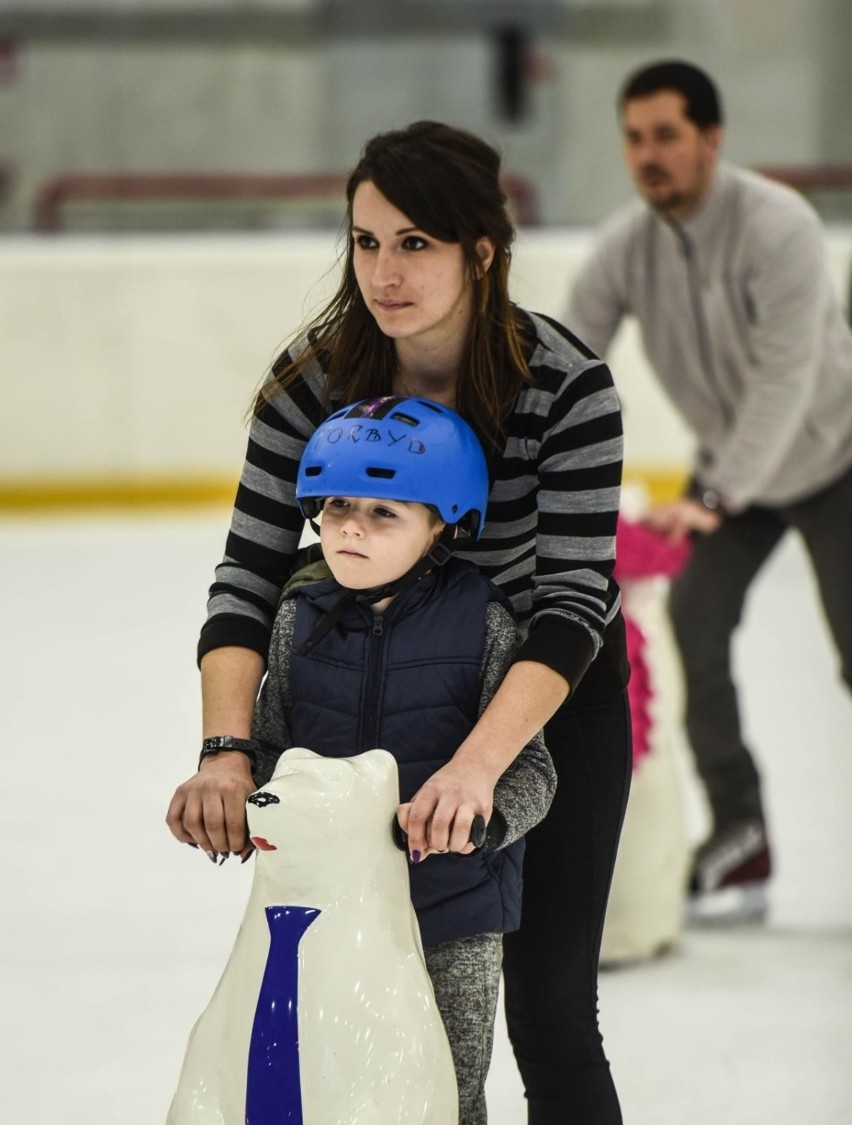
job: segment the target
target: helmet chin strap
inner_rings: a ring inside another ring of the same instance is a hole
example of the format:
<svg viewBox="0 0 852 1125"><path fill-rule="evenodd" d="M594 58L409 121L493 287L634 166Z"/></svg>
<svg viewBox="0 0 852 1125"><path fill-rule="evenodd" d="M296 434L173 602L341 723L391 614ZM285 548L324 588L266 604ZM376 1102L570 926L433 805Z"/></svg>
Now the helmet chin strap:
<svg viewBox="0 0 852 1125"><path fill-rule="evenodd" d="M400 577L384 585L358 590L348 589L322 619L310 636L298 650L303 655L307 654L332 630L349 607L358 604L372 605L388 597L396 596L412 588L421 578L434 569L445 565L452 556L451 544L464 542L469 538L455 539L455 525L445 525L437 540L428 552Z"/></svg>

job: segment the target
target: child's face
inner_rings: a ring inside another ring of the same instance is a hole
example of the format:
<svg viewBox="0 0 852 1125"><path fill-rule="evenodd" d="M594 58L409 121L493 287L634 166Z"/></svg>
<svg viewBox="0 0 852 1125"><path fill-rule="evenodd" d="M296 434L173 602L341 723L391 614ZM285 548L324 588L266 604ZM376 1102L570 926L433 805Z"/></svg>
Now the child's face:
<svg viewBox="0 0 852 1125"><path fill-rule="evenodd" d="M320 536L324 556L336 580L349 589L365 589L386 584L400 577L428 552L440 534L443 525L423 504L370 498L332 497L325 500L321 513Z"/></svg>

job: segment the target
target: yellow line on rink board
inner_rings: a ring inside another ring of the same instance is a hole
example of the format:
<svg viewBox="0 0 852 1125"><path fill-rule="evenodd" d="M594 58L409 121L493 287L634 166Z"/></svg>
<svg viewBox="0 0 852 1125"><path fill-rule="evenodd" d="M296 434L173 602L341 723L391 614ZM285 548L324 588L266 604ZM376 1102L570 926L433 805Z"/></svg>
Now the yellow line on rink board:
<svg viewBox="0 0 852 1125"><path fill-rule="evenodd" d="M175 475L157 476L106 476L84 477L0 478L0 515L80 511L106 508L123 510L169 508L189 508L204 505L233 503L238 478L225 475ZM627 465L624 476L625 484L638 484L644 487L653 501L669 500L679 495L687 476L686 468L670 465L662 467Z"/></svg>
<svg viewBox="0 0 852 1125"><path fill-rule="evenodd" d="M230 504L236 495L237 477L212 475L206 476L176 475L135 477L114 476L76 478L0 479L0 514L16 514L62 512L108 508L126 510L171 507L190 507L213 504Z"/></svg>
<svg viewBox="0 0 852 1125"><path fill-rule="evenodd" d="M668 465L663 467L631 465L627 464L624 469L623 480L624 485L642 485L647 491L649 500L656 503L673 500L682 494L689 477L689 468L685 466Z"/></svg>

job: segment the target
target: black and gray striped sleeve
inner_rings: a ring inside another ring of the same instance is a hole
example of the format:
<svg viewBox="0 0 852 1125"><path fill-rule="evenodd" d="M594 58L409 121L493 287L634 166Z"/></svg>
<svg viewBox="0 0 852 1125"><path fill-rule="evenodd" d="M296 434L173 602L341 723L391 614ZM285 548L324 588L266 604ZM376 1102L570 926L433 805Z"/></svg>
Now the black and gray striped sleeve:
<svg viewBox="0 0 852 1125"><path fill-rule="evenodd" d="M600 649L606 627L618 615L619 593L612 576L622 468L623 440L620 404L608 367L563 326L538 314L528 314L537 341L529 363L534 383L522 391L507 424L508 433L504 452L492 462L492 483L485 525L481 539L457 552L472 560L511 600L518 621L528 633L517 658L550 665L575 689Z"/></svg>
<svg viewBox="0 0 852 1125"><path fill-rule="evenodd" d="M223 561L217 566L198 647L198 659L212 649L228 644L252 649L266 658L271 630L279 595L290 570L305 522L294 497L298 466L306 441L328 413L321 400L324 378L318 364L286 390L278 393L251 422L246 457L237 493Z"/></svg>
<svg viewBox="0 0 852 1125"><path fill-rule="evenodd" d="M620 405L609 368L563 329L574 354L563 374L548 357L546 377L555 386L536 455L538 479L536 549L529 635L518 656L553 666L574 689L602 645L604 631L617 606L617 586L612 582L623 457L623 435Z"/></svg>

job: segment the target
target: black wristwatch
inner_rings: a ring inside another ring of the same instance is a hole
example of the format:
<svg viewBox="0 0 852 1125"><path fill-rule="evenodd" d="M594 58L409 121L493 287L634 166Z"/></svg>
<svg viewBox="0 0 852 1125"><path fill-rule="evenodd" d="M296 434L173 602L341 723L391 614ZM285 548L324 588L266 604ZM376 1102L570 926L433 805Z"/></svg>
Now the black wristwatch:
<svg viewBox="0 0 852 1125"><path fill-rule="evenodd" d="M204 739L199 759L199 767L206 756L224 751L239 751L248 757L253 768L257 765L258 755L262 745L255 739L244 739L228 735L211 737Z"/></svg>

